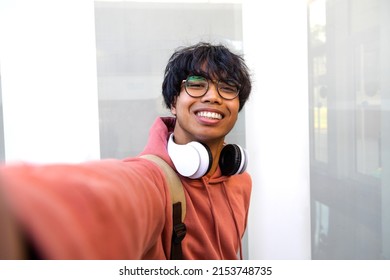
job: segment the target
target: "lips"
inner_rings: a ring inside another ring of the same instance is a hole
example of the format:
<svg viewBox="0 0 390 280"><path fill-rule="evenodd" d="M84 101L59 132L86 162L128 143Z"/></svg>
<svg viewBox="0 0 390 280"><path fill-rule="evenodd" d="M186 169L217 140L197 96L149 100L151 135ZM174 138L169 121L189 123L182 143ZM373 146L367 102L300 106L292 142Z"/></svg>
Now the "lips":
<svg viewBox="0 0 390 280"><path fill-rule="evenodd" d="M222 114L216 112L204 111L198 111L196 114L197 116L210 119L221 120L223 118Z"/></svg>

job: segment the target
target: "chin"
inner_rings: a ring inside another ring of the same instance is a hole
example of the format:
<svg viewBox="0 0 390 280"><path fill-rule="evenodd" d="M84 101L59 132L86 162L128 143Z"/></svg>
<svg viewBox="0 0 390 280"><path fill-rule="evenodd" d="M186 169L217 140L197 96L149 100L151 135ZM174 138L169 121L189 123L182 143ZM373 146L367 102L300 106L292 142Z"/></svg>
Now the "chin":
<svg viewBox="0 0 390 280"><path fill-rule="evenodd" d="M199 134L201 133L197 134L196 135L196 141L204 143L213 142L217 141L224 140L226 134L221 134L205 133Z"/></svg>

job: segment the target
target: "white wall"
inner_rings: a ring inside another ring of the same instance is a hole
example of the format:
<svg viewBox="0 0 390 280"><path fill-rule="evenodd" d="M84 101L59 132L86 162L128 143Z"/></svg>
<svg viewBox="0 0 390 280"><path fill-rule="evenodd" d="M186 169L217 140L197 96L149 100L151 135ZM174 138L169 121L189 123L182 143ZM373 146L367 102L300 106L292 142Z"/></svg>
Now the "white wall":
<svg viewBox="0 0 390 280"><path fill-rule="evenodd" d="M254 87L251 98L246 106L246 137L250 160L249 169L253 179L253 190L248 231L250 259L310 259L310 215L309 158L307 55L306 0L252 1L243 1L243 31L244 53L249 66L253 70Z"/></svg>
<svg viewBox="0 0 390 280"><path fill-rule="evenodd" d="M94 11L93 0L43 1L15 0L1 0L0 5L0 63L1 67L4 122L5 157L7 161L27 160L37 162L50 162L59 161L74 162L90 159L99 158L99 129L96 70L96 47L94 27Z"/></svg>

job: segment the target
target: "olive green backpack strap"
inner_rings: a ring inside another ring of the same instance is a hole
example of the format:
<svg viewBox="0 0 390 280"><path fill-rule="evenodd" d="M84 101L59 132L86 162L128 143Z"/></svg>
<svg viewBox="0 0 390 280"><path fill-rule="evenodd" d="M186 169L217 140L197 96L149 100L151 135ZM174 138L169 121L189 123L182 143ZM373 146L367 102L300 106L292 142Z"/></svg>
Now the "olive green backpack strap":
<svg viewBox="0 0 390 280"><path fill-rule="evenodd" d="M186 227L184 223L184 219L186 214L186 203L184 191L181 181L176 173L164 160L157 156L148 154L140 156L157 164L165 174L167 184L169 186L172 204L173 226L171 248L171 252L170 259L183 259L182 253L181 242L184 238L186 234Z"/></svg>

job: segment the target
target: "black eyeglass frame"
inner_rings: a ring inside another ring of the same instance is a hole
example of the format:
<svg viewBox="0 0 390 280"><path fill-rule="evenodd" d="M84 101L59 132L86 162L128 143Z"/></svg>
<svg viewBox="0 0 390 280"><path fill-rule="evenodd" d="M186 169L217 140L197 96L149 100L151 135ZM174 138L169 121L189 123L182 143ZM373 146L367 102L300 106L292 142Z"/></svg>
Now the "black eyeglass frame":
<svg viewBox="0 0 390 280"><path fill-rule="evenodd" d="M186 93L190 96L194 98L199 98L205 96L208 91L210 86L210 81L215 84L216 84L216 88L218 93L220 97L226 100L232 100L238 97L240 92L240 85L234 85L237 87L237 91L235 96L230 98L228 98L224 96L220 93L220 83L222 83L229 84L225 81L227 80L220 80L214 81L216 80L210 80L202 76L198 75L189 75L186 80L182 80L182 84L184 84L184 86ZM203 78L207 83L207 88L206 88L204 93L200 95L192 95L187 88L188 82L188 81L190 77L196 77Z"/></svg>

